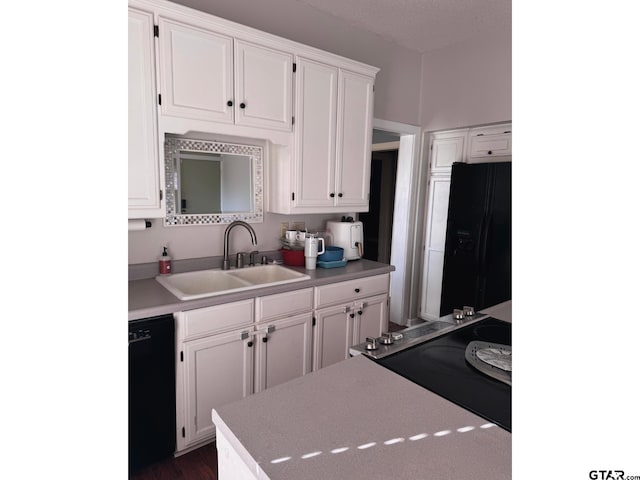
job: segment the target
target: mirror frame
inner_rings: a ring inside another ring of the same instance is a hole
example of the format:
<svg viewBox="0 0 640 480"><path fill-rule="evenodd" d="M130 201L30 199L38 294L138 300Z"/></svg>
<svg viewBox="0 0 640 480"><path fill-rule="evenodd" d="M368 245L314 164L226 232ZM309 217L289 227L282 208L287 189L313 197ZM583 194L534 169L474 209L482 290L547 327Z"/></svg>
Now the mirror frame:
<svg viewBox="0 0 640 480"><path fill-rule="evenodd" d="M263 223L263 148L259 146L238 144L177 136L167 134L165 138L164 155L166 198L166 215L164 219L164 226L184 226L224 224L239 220L249 223ZM180 151L201 152L208 152L218 154L228 154L250 156L252 168L252 185L254 194L253 203L253 211L247 212L196 214L182 214L176 211L176 193L179 189L179 182L178 173L175 163Z"/></svg>

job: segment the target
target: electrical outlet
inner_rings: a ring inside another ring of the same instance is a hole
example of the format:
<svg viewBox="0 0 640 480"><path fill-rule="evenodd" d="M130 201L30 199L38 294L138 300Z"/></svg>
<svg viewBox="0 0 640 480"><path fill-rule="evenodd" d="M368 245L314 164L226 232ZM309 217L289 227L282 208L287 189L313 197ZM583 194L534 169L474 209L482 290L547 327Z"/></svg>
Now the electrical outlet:
<svg viewBox="0 0 640 480"><path fill-rule="evenodd" d="M305 231L305 222L293 222L291 225L291 229L294 230L301 231Z"/></svg>
<svg viewBox="0 0 640 480"><path fill-rule="evenodd" d="M289 228L289 224L287 223L281 223L281 237L285 237L286 232Z"/></svg>

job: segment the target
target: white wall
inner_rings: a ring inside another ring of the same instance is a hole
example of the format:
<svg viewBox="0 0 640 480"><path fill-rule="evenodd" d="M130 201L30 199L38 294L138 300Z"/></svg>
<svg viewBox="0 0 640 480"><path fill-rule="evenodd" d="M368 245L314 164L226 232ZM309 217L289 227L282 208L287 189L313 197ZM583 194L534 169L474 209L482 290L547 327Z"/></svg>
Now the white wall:
<svg viewBox="0 0 640 480"><path fill-rule="evenodd" d="M301 2L293 0L271 0L267 1L247 0L178 0L174 2L276 35L374 66L382 69L376 78L374 116L382 119L419 126L419 109L421 54L389 42L374 34L354 28L350 23L320 11Z"/></svg>
<svg viewBox="0 0 640 480"><path fill-rule="evenodd" d="M508 121L512 120L512 87L511 76L512 64L511 31L493 33L473 40L424 54L422 68L421 124L424 130L429 131Z"/></svg>
<svg viewBox="0 0 640 480"><path fill-rule="evenodd" d="M168 245L171 258L178 259L198 258L223 255L223 235L227 225L197 226L182 226L164 227L162 219L153 219L151 228L141 231L134 231L128 232L128 264L155 262L162 252L162 245ZM280 222L291 222L304 221L307 228L311 231L324 230L326 219L340 219L340 215L282 215L265 213L264 222L251 224L255 231L258 241L258 249L262 251L277 250L280 246ZM242 228L235 228L230 234L230 253L241 251L245 252L253 250L248 232Z"/></svg>

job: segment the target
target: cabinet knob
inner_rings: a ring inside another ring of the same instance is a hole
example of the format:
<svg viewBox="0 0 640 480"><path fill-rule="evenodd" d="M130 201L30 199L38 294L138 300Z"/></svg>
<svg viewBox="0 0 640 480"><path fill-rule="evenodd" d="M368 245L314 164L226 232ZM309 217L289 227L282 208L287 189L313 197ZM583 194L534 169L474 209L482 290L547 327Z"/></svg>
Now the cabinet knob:
<svg viewBox="0 0 640 480"><path fill-rule="evenodd" d="M354 312L353 314L352 312L349 316L351 317L349 318L354 318L355 316Z"/></svg>
<svg viewBox="0 0 640 480"><path fill-rule="evenodd" d="M333 198L335 197L335 193L330 193L330 197Z"/></svg>
<svg viewBox="0 0 640 480"><path fill-rule="evenodd" d="M355 293L359 293L360 291L360 289L359 288L355 288Z"/></svg>
<svg viewBox="0 0 640 480"><path fill-rule="evenodd" d="M492 153L491 149L489 152L488 150L488 155L491 155Z"/></svg>
<svg viewBox="0 0 640 480"><path fill-rule="evenodd" d="M363 313L362 309L361 311L360 309L357 313L359 314L357 315L362 315Z"/></svg>
<svg viewBox="0 0 640 480"><path fill-rule="evenodd" d="M343 197L343 194L341 193L339 193L338 196L338 197L342 198L340 197Z"/></svg>
<svg viewBox="0 0 640 480"><path fill-rule="evenodd" d="M227 106L231 107L232 105L233 107L233 103L230 99L228 102L227 100Z"/></svg>
<svg viewBox="0 0 640 480"><path fill-rule="evenodd" d="M243 101L243 103L240 103L240 108L243 109L247 106L246 105Z"/></svg>
<svg viewBox="0 0 640 480"><path fill-rule="evenodd" d="M268 340L268 336L267 338L266 336L262 338L263 343L266 343Z"/></svg>
<svg viewBox="0 0 640 480"><path fill-rule="evenodd" d="M250 340L247 344L247 345L250 349L253 345L253 342L251 341Z"/></svg>

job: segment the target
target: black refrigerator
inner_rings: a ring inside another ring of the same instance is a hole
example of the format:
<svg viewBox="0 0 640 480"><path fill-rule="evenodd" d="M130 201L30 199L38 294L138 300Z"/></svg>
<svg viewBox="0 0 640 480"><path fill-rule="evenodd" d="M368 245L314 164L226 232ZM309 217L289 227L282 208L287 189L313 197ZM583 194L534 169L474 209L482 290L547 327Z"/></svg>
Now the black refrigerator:
<svg viewBox="0 0 640 480"><path fill-rule="evenodd" d="M468 164L454 162L452 169L444 259L440 314L444 316L467 305L475 307L476 311L511 299L511 162Z"/></svg>

